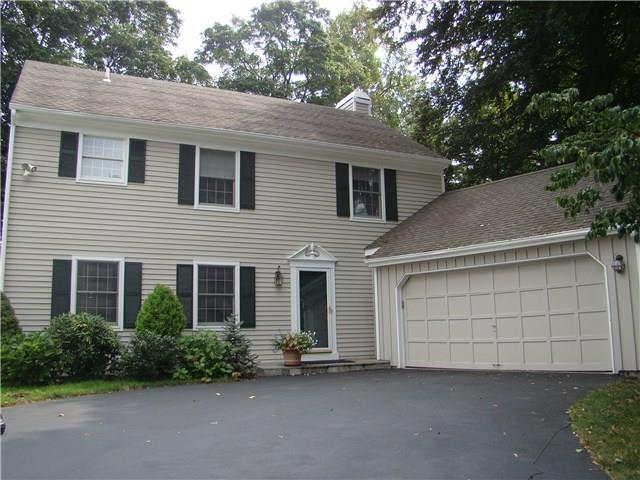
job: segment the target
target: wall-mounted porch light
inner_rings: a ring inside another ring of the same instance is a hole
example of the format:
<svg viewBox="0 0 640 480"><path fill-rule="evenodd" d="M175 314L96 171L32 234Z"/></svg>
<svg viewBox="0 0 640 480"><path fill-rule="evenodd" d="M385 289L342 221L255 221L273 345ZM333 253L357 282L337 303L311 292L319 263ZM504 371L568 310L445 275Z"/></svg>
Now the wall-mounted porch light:
<svg viewBox="0 0 640 480"><path fill-rule="evenodd" d="M277 287L281 287L282 285L282 275L280 270L280 266L278 265L274 275L274 285Z"/></svg>
<svg viewBox="0 0 640 480"><path fill-rule="evenodd" d="M617 273L622 274L625 270L625 265L624 260L622 255L618 254L617 254L611 266L613 270Z"/></svg>

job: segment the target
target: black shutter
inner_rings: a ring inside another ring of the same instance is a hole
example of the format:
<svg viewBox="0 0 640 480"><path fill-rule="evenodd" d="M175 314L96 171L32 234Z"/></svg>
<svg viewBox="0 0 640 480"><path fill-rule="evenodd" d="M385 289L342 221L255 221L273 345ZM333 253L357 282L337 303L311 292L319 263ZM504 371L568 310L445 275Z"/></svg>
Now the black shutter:
<svg viewBox="0 0 640 480"><path fill-rule="evenodd" d="M71 288L71 260L61 260L53 259L52 278L51 301L51 317L70 312Z"/></svg>
<svg viewBox="0 0 640 480"><path fill-rule="evenodd" d="M135 328L137 315L141 305L142 273L142 263L134 262L125 262L124 277L124 328Z"/></svg>
<svg viewBox="0 0 640 480"><path fill-rule="evenodd" d="M192 205L194 204L195 161L195 146L181 144L179 148L179 168L178 191L178 203Z"/></svg>
<svg viewBox="0 0 640 480"><path fill-rule="evenodd" d="M77 165L78 145L79 134L74 132L68 132L62 131L60 138L59 164L58 175L62 177L70 177L75 178L76 176Z"/></svg>
<svg viewBox="0 0 640 480"><path fill-rule="evenodd" d="M396 176L396 171L392 169L384 169L385 197L385 202L386 220L391 221L398 221L397 197Z"/></svg>
<svg viewBox="0 0 640 480"><path fill-rule="evenodd" d="M342 217L350 217L349 170L349 165L344 163L335 163L336 187L336 202L337 216Z"/></svg>
<svg viewBox="0 0 640 480"><path fill-rule="evenodd" d="M240 209L255 209L255 152L240 152Z"/></svg>
<svg viewBox="0 0 640 480"><path fill-rule="evenodd" d="M241 327L246 328L255 328L256 324L256 309L255 286L255 267L242 266L240 269L240 315Z"/></svg>
<svg viewBox="0 0 640 480"><path fill-rule="evenodd" d="M181 302L182 304L186 319L186 328L193 328L193 265L177 265L176 274L176 294Z"/></svg>
<svg viewBox="0 0 640 480"><path fill-rule="evenodd" d="M128 182L133 183L144 183L145 181L146 146L146 141L138 139L130 139L129 148L129 163Z"/></svg>

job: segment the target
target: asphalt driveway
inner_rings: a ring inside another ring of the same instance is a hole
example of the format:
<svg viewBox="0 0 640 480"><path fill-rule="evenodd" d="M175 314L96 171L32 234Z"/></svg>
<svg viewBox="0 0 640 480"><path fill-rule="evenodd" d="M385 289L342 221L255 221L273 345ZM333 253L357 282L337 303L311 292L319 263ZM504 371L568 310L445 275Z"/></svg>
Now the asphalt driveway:
<svg viewBox="0 0 640 480"><path fill-rule="evenodd" d="M616 379L606 375L487 373L397 370L297 377L266 378L236 383L171 387L63 400L3 409L8 426L2 441L2 479L13 478L159 478L468 478L571 479L606 478L581 449L568 426L567 407L589 391Z"/></svg>

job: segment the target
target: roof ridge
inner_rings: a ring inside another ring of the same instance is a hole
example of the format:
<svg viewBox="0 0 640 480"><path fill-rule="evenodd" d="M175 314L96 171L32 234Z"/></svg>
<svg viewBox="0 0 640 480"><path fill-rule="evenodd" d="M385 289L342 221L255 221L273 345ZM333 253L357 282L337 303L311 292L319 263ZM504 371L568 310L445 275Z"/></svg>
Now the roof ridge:
<svg viewBox="0 0 640 480"><path fill-rule="evenodd" d="M566 164L543 168L532 171L506 177L495 180L489 180L483 183L473 185L457 189L450 190L445 192L445 194L471 190L472 189L490 186L494 184L517 179L523 177L538 174L565 166Z"/></svg>

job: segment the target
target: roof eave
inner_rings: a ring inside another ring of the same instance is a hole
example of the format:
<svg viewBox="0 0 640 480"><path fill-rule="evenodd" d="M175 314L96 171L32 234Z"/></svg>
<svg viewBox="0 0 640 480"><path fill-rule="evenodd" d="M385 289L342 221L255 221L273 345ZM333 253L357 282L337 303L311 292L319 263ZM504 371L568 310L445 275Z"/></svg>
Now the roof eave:
<svg viewBox="0 0 640 480"><path fill-rule="evenodd" d="M365 259L365 263L370 267L378 267L410 263L486 253L500 251L538 246L546 244L572 241L579 240L584 240L590 229L588 228L577 229L554 233L478 244L431 251L384 257L377 258Z"/></svg>
<svg viewBox="0 0 640 480"><path fill-rule="evenodd" d="M300 148L307 158L327 160L333 158L333 154L339 153L355 160L366 159L377 161L388 161L391 156L395 160L403 160L421 167L412 170L426 172L441 175L443 170L450 165L450 161L442 157L419 154L415 154L325 142L234 130L211 128L144 120L39 107L15 102L11 102L9 107L21 112L62 117L84 121L115 122L121 125L132 126L152 130L162 129L165 136L167 127L179 133L191 133L196 135L219 136L223 137L227 140L237 140L241 142L250 139L254 145L263 147L260 151L268 153L275 147L295 147Z"/></svg>

